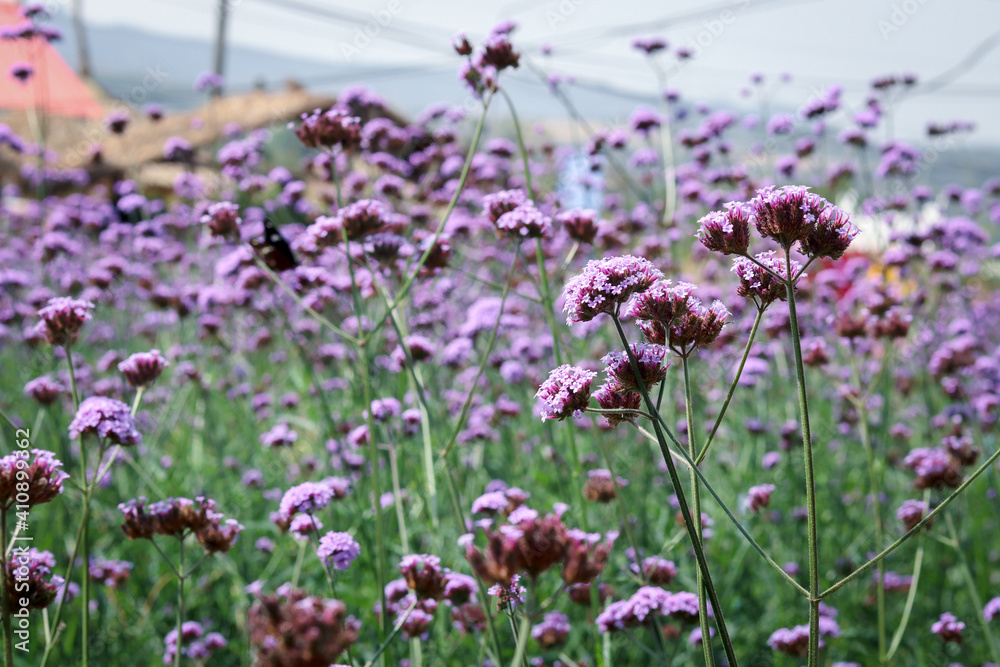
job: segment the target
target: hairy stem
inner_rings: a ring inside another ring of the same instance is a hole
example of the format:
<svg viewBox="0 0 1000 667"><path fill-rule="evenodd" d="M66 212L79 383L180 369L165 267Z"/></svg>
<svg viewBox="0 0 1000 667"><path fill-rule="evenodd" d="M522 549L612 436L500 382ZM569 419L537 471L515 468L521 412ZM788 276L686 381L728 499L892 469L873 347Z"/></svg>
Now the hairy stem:
<svg viewBox="0 0 1000 667"><path fill-rule="evenodd" d="M687 355L681 355L681 361L683 374L685 395L685 409L687 429L689 455L692 460L696 458L698 449L696 439L693 406L693 397L690 379L689 361ZM711 639L704 579L700 570L697 574L697 592L699 603L699 623L702 634L702 644L704 657L706 665L710 667L714 664L714 657L711 647ZM692 466L690 470L690 481L693 511L698 542L704 547L701 505L698 477L695 471L696 466Z"/></svg>
<svg viewBox="0 0 1000 667"><path fill-rule="evenodd" d="M738 663L724 617L724 614L715 589L707 562L696 532L691 512L686 500L683 488L671 455L661 424L663 420L659 418L652 421L654 429L678 502L699 568L704 578L706 590L716 616L716 621L720 636L730 667L738 667ZM612 318L619 336L624 346L640 388L640 392L649 411L658 415L641 375L637 361L616 312Z"/></svg>
<svg viewBox="0 0 1000 667"><path fill-rule="evenodd" d="M819 605L820 601L819 568L817 537L817 526L813 445L811 435L805 380L804 367L795 299L795 284L790 280L784 280L788 304L791 334L794 356L801 431L803 442L807 508L809 575L809 594L810 592L808 667L819 667ZM786 275L792 276L790 250L786 248Z"/></svg>

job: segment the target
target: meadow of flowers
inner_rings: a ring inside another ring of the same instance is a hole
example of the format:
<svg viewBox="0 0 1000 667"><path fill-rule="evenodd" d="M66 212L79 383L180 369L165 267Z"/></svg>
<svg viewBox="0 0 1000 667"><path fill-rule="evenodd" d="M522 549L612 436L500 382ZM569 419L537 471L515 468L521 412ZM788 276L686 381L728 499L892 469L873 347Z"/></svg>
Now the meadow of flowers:
<svg viewBox="0 0 1000 667"><path fill-rule="evenodd" d="M1 604L6 665L237 665L307 667L338 665L967 665L1000 664L1000 545L997 519L1000 312L996 274L1000 179L932 190L922 148L893 139L887 118L916 82L909 74L878 78L861 108L848 111L837 86L803 103L797 113L758 117L707 107L665 88L660 108L639 107L622 127L590 126L557 77L550 81L587 140L560 146L520 125L504 74L523 63L509 22L480 42L455 37L456 65L469 105L433 108L409 122L393 120L380 96L358 87L287 127L235 135L213 153L218 179L194 175L195 151L180 138L167 143L164 158L184 166L171 194L156 196L127 177L107 186L49 167L29 168L0 194L0 401L4 455L0 462ZM308 153L302 164L274 164L267 139L293 132ZM637 66L671 55L662 39L636 41ZM0 126L0 151L31 153L36 147ZM591 170L567 186L564 164L582 156ZM971 129L959 122L928 126L938 138ZM511 121L511 136L489 136L487 119ZM128 139L128 116L117 113L108 127ZM599 204L575 209L565 200L583 196ZM750 94L763 95L766 79L753 77Z"/></svg>

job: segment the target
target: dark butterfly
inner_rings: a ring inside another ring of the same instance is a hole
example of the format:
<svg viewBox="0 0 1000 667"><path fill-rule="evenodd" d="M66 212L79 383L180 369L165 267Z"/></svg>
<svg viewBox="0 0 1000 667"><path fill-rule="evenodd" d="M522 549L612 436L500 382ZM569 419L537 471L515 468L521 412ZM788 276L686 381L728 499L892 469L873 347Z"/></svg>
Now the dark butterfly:
<svg viewBox="0 0 1000 667"><path fill-rule="evenodd" d="M279 272L295 268L299 265L288 243L269 219L265 217L263 221L264 232L262 240L249 241L251 246L257 255L271 270Z"/></svg>

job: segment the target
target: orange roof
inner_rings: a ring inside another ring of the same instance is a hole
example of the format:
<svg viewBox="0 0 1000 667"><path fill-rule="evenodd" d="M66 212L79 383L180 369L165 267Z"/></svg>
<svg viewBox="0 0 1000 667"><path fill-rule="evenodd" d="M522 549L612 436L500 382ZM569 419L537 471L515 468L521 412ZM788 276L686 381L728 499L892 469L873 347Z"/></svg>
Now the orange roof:
<svg viewBox="0 0 1000 667"><path fill-rule="evenodd" d="M35 108L51 115L92 118L102 118L106 113L87 87L51 44L39 36L29 40L0 40L0 109L11 109L26 110ZM24 21L17 5L0 2L0 26L15 25ZM10 75L10 66L22 61L30 64L34 70L33 75L24 85Z"/></svg>

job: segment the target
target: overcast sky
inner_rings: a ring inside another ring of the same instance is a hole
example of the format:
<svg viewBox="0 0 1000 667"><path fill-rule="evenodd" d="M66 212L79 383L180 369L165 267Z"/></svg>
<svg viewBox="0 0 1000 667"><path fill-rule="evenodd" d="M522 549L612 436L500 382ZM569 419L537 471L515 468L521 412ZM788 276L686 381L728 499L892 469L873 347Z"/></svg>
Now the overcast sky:
<svg viewBox="0 0 1000 667"><path fill-rule="evenodd" d="M629 44L634 37L663 36L673 47L688 46L698 50L696 58L671 75L670 82L690 99L737 100L751 72L760 72L774 82L782 71L792 75L792 83L774 94L784 103L797 106L828 84L843 83L848 104L858 104L873 76L911 71L926 83L948 75L949 84L906 100L897 113L900 130L915 135L928 121L970 120L976 122L978 138L1000 144L1000 0L725 0L721 2L620 0L547 0L230 0L229 41L289 55L342 64L419 64L441 68L460 64L449 45L450 37L461 29L480 39L502 18L518 22L515 40L531 60L551 71L634 91L655 91L653 74ZM86 20L94 24L135 26L151 31L210 40L215 36L215 0L84 0ZM555 55L544 59L537 51L542 44L551 44ZM371 38L358 35L367 25ZM968 58L976 60L967 67L958 67Z"/></svg>

